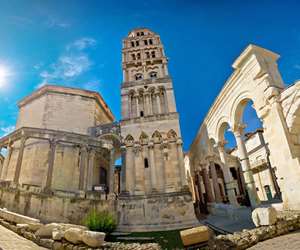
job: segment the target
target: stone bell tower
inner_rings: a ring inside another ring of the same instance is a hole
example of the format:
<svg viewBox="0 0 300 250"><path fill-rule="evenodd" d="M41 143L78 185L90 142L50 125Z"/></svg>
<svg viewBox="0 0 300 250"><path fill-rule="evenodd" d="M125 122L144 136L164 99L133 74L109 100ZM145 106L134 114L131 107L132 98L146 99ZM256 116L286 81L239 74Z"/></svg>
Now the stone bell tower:
<svg viewBox="0 0 300 250"><path fill-rule="evenodd" d="M123 140L123 169L121 193L120 199L122 206L122 212L127 214L122 219L121 224L127 229L146 231L148 230L184 227L195 222L194 212L190 193L188 191L183 159L182 144L178 114L176 108L172 81L168 72L168 61L159 35L145 28L132 30L123 41L122 57L123 83L121 89L122 108L121 133ZM184 215L180 214L179 209L185 210Z"/></svg>

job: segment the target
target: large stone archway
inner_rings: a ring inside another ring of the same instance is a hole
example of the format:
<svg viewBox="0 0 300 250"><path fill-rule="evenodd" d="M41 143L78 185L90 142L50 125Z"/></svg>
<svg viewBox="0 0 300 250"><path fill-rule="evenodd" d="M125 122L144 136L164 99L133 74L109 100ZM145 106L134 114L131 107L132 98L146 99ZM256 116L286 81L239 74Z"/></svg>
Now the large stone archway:
<svg viewBox="0 0 300 250"><path fill-rule="evenodd" d="M224 143L224 133L227 123L235 136L238 149L238 156L244 175L246 185L251 203L254 207L259 204L256 193L254 182L246 148L243 139L245 124L242 124L242 117L244 109L249 100L251 100L259 118L263 122L264 136L270 151L270 159L272 166L276 166L278 181L282 192L284 205L286 208L295 209L300 209L300 196L299 192L300 182L300 173L299 154L297 154L297 146L292 140L291 130L287 125L286 119L287 115L284 112L281 99L285 92L283 81L277 68L277 63L278 55L268 50L250 44L236 60L233 65L234 71L226 83L210 109L199 131L196 139L191 147L190 155L197 154L198 143L203 135L203 127L208 138L213 138L219 147L220 157L226 167L226 155L222 154Z"/></svg>

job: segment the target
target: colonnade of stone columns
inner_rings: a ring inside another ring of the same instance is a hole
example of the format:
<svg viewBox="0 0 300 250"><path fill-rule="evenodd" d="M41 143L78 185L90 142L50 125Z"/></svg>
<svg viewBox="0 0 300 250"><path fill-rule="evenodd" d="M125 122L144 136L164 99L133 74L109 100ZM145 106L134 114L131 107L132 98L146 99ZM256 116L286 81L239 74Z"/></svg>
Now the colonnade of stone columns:
<svg viewBox="0 0 300 250"><path fill-rule="evenodd" d="M31 138L43 140L47 140L49 143L49 148L47 162L47 169L45 181L43 182L41 187L44 191L49 192L52 188L52 182L54 167L56 153L57 147L60 142L58 139L48 139L42 138L32 137L28 135L22 135L17 141L19 141L17 161L13 178L13 183L19 184L20 180L20 175L22 168L22 164L26 141ZM96 148L92 146L85 144L79 144L79 171L78 190L92 190L94 161L95 161L96 152ZM114 193L114 173L115 151L112 145L109 147L110 153L110 161L108 181L109 185L109 189L110 193ZM12 142L7 146L8 150L6 158L4 162L5 166L0 170L0 179L4 180L6 178L12 152ZM76 143L73 145L77 145Z"/></svg>
<svg viewBox="0 0 300 250"><path fill-rule="evenodd" d="M166 92L164 89L157 89L154 91L145 91L137 93L133 93L129 94L128 99L128 118L140 117L141 116L140 112L143 111L144 115L145 116L164 113L168 113L168 102Z"/></svg>

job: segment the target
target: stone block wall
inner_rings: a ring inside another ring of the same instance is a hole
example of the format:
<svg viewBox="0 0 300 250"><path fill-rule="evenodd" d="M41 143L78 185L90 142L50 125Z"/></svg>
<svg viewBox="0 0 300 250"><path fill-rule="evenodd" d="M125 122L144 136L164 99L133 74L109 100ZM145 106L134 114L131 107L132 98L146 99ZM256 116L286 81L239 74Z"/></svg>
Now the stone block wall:
<svg viewBox="0 0 300 250"><path fill-rule="evenodd" d="M82 220L93 207L100 211L103 210L108 210L112 212L116 211L116 201L112 200L104 200L99 197L93 197L91 194L88 199L85 193L80 194L63 192L51 194L39 193L28 191L23 191L17 188L7 187L0 187L0 207L4 207L11 211L35 218L39 219L43 222L60 222L78 224L82 224Z"/></svg>
<svg viewBox="0 0 300 250"><path fill-rule="evenodd" d="M161 194L149 196L119 197L118 212L120 215L119 226L118 230L125 231L160 231L191 227L196 225L199 223L195 218L191 194L189 192L185 193L175 193Z"/></svg>
<svg viewBox="0 0 300 250"><path fill-rule="evenodd" d="M223 235L216 236L213 240L210 241L209 245L209 249L222 250L241 250L246 249L262 241L276 237L300 229L300 213L289 213L287 214L282 214L278 219L275 225L266 226L262 226L254 229L248 230L244 230L241 232L237 232L233 234Z"/></svg>

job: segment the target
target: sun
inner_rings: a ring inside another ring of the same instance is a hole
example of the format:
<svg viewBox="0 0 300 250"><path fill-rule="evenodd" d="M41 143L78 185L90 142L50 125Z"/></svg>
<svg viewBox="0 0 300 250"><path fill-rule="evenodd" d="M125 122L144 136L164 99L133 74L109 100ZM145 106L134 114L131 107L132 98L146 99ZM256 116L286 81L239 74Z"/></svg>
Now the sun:
<svg viewBox="0 0 300 250"><path fill-rule="evenodd" d="M9 75L9 71L7 67L3 65L0 64L0 88L4 86L6 83L8 79L7 79Z"/></svg>

